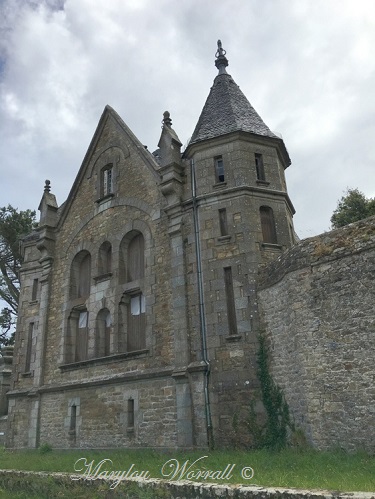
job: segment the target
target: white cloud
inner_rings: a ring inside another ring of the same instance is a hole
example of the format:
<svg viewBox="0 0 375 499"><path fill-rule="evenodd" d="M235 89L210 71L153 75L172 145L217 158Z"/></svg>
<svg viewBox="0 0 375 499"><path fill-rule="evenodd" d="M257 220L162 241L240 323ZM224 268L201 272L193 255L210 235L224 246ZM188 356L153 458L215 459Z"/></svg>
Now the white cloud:
<svg viewBox="0 0 375 499"><path fill-rule="evenodd" d="M5 139L0 143L2 190L0 205L10 203L21 208L35 208L38 204L45 178L51 178L53 191L62 203L68 193L105 105L111 104L139 138L153 150L158 141L163 110L169 109L174 127L183 143L191 135L215 76L214 57L217 39L221 38L229 60L229 71L242 90L270 128L282 134L293 162L287 173L290 195L297 210L296 229L304 237L328 229L331 214L346 187L360 187L369 197L374 195L373 173L375 154L374 135L375 87L375 2L371 0L348 1L336 0L254 0L250 2L239 0L208 1L194 0L136 0L132 1L114 0L43 0L36 1L4 0L1 4L0 77L0 132Z"/></svg>

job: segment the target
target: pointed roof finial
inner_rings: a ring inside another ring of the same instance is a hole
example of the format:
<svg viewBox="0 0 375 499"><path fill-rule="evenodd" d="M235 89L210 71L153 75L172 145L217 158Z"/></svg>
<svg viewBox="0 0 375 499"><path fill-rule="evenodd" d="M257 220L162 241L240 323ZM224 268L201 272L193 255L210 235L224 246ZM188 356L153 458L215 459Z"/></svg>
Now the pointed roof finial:
<svg viewBox="0 0 375 499"><path fill-rule="evenodd" d="M164 117L162 121L163 125L170 127L172 126L172 121L170 117L170 113L167 111L166 110L163 114L163 118Z"/></svg>
<svg viewBox="0 0 375 499"><path fill-rule="evenodd" d="M44 192L47 193L49 193L51 188L50 185L50 180L45 180Z"/></svg>
<svg viewBox="0 0 375 499"><path fill-rule="evenodd" d="M218 49L215 55L216 59L215 61L215 65L218 69L219 71L219 75L222 74L226 74L226 66L228 66L228 61L226 57L225 58L226 52L222 47L222 43L219 39L217 43Z"/></svg>

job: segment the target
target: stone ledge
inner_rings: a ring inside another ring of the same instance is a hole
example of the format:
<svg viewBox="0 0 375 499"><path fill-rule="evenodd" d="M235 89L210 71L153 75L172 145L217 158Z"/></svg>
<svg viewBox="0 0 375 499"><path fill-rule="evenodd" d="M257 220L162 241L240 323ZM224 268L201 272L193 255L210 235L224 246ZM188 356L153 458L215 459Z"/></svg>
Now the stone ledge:
<svg viewBox="0 0 375 499"><path fill-rule="evenodd" d="M220 484L191 482L186 480L176 481L167 481L160 479L128 479L121 482L117 487L118 491L126 493L126 488L131 489L130 494L122 497L134 497L134 488L139 489L139 497L145 496L150 497L150 493L156 493L156 497L161 497L159 493L164 492L163 497L174 499L209 499L217 497L240 499L316 499L375 499L375 492L345 492L322 490L305 490L274 487L267 488L254 485L247 486L241 485L224 485ZM72 488L78 485L84 488L88 488L93 491L100 490L108 484L108 493L110 493L110 483L102 479L88 479L76 474L37 472L10 470L0 470L0 485L7 490L6 485L12 478L22 485L23 491L27 490L28 480L34 479L45 480L46 488L52 483L63 486L65 492L69 492L69 484Z"/></svg>

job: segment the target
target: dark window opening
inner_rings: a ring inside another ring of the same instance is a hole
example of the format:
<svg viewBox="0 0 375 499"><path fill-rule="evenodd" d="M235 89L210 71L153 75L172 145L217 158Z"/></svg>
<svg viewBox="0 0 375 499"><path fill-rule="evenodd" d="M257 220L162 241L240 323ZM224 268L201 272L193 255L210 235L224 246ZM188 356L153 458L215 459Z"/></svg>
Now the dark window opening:
<svg viewBox="0 0 375 499"><path fill-rule="evenodd" d="M38 279L34 279L33 282L32 290L32 294L31 301L35 301L37 300L38 290L38 286L39 282Z"/></svg>
<svg viewBox="0 0 375 499"><path fill-rule="evenodd" d="M77 420L77 407L76 405L72 405L71 407L70 426L70 431L75 433L76 432Z"/></svg>
<svg viewBox="0 0 375 499"><path fill-rule="evenodd" d="M234 335L237 334L237 324L236 315L234 294L233 283L232 271L231 267L226 267L228 268L224 268L224 274L225 290L227 306L227 312L229 332L230 335Z"/></svg>
<svg viewBox="0 0 375 499"><path fill-rule="evenodd" d="M32 350L32 346L34 327L34 323L29 323L28 333L27 340L26 348L25 365L25 371L26 373L30 372L31 364Z"/></svg>
<svg viewBox="0 0 375 499"><path fill-rule="evenodd" d="M215 170L216 182L219 183L224 182L225 180L224 164L223 161L222 157L219 157L215 158Z"/></svg>
<svg viewBox="0 0 375 499"><path fill-rule="evenodd" d="M220 230L221 236L229 235L228 234L227 214L227 212L225 208L221 209L219 209L219 216Z"/></svg>
<svg viewBox="0 0 375 499"><path fill-rule="evenodd" d="M265 174L263 160L262 154L256 153L255 154L255 160L256 170L257 180L264 181L265 181Z"/></svg>
<svg viewBox="0 0 375 499"><path fill-rule="evenodd" d="M277 244L277 239L275 222L272 208L263 205L260 209L261 229L262 227L263 242L271 244Z"/></svg>
<svg viewBox="0 0 375 499"><path fill-rule="evenodd" d="M134 401L131 397L127 402L127 426L128 428L132 428L134 427L135 419L135 412Z"/></svg>

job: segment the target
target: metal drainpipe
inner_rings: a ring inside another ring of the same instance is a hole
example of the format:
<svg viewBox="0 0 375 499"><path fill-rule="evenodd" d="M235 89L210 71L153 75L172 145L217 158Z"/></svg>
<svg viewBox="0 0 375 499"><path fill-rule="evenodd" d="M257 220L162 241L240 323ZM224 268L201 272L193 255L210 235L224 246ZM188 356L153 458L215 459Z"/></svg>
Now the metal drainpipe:
<svg viewBox="0 0 375 499"><path fill-rule="evenodd" d="M207 337L206 318L204 300L202 266L199 228L198 207L196 197L196 181L194 160L191 158L191 174L193 210L193 214L195 238L195 245L197 265L198 296L199 298L199 312L201 331L201 338L202 354L203 360L206 365L204 384L205 410L207 431L208 444L210 448L213 448L213 437L211 413L208 386L209 386L210 364L207 351Z"/></svg>

